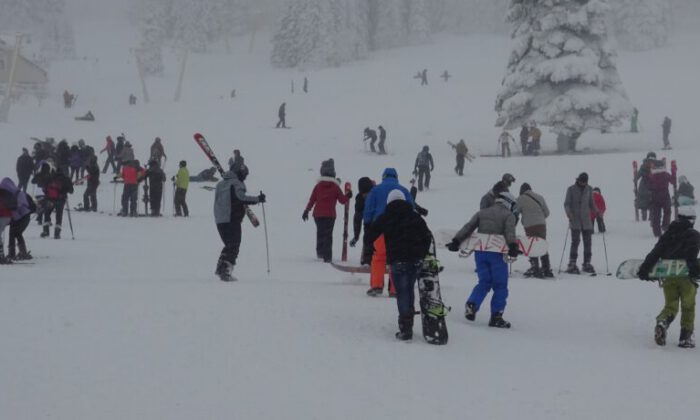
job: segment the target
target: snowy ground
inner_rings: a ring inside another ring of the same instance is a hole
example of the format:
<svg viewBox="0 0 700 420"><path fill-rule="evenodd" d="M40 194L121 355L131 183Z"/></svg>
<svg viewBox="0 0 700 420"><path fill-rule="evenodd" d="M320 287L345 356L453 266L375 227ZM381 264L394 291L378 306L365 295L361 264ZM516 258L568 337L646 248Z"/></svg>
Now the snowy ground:
<svg viewBox="0 0 700 420"><path fill-rule="evenodd" d="M513 278L506 316L514 325L508 332L488 329L486 310L471 324L462 318L462 306L475 281L473 262L442 252L444 298L454 308L449 317L450 344L432 347L419 338L408 344L395 342L396 312L394 300L366 298L367 277L342 274L314 260L314 225L301 222L301 214L323 159L335 157L338 176L355 182L361 176L379 177L385 166L394 166L405 183L421 145L429 144L436 160L433 188L417 200L431 211L427 220L432 229L460 227L478 208L479 197L506 171L529 183L548 200L553 213L548 222L553 263L558 265L566 229L562 204L565 190L580 171L589 171L592 184L601 188L609 204L607 245L611 272L622 259L643 256L654 242L648 225L633 222L631 161L660 146L660 124L664 114L673 117L672 151L662 155L678 160L681 173L700 184L694 133L698 37L677 37L666 50L620 56L620 69L629 95L640 110L641 135L587 133L580 146L617 153L539 158L482 158L469 165L463 178L453 175L453 154L446 142L464 138L476 154L495 152L494 101L508 53L508 39L494 37L442 38L427 46L392 50L342 68L310 72L310 94L289 94L292 77L299 89L304 73L270 69L262 41L251 56L243 39L231 55L195 57L187 71L182 102L173 104L177 64L171 61L166 79L149 82L151 104L143 105L132 57L127 55L130 38L122 23L103 21L81 27L78 49L87 60L58 63L51 69L53 97L39 108L31 100L12 108L11 124L0 125L2 174L14 177L14 162L22 146L32 146L28 136L82 138L100 149L105 135L124 132L144 159L154 136L163 137L169 159L166 170L172 176L177 161L185 158L194 174L208 165L191 138L194 131L205 133L221 160L239 147L251 169L248 189L266 191L272 272L266 273L263 231L246 224L235 284L223 284L212 276L220 245L212 218L212 194L193 184L188 195L192 218L124 219L103 215L73 213L76 240L40 240L38 226L31 225L27 238L37 264L0 268L0 418L19 419L366 418L627 418L632 419L689 418L700 406L693 394L700 370L697 351L655 347L651 337L653 319L662 304L661 290L652 285L600 275L595 278L562 275L555 281ZM379 158L363 151L362 128L381 124L387 127L389 155ZM286 100L290 130L274 130L277 106ZM112 210L114 188L104 180L99 192L100 208ZM59 97L65 87L80 95L75 110L64 110ZM594 237L594 262L600 273L606 270L601 236ZM411 76L426 66L431 73L431 86L422 89ZM72 117L91 109L98 119L93 123L76 123ZM436 78L446 67L455 77L447 84ZM136 108L125 105L130 91L140 98ZM340 222L336 227L336 256L340 254ZM544 147L554 149L553 135L545 136ZM671 344L675 343L678 325L673 325ZM80 202L80 188L70 202ZM227 98L234 87L239 97Z"/></svg>

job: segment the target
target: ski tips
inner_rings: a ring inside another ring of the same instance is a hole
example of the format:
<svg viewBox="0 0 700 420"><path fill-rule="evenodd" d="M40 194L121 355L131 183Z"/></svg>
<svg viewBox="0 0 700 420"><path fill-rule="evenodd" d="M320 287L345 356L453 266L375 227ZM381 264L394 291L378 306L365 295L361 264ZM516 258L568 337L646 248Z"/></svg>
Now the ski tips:
<svg viewBox="0 0 700 420"><path fill-rule="evenodd" d="M199 139L205 137L200 133L198 132L194 134L194 137L195 139Z"/></svg>

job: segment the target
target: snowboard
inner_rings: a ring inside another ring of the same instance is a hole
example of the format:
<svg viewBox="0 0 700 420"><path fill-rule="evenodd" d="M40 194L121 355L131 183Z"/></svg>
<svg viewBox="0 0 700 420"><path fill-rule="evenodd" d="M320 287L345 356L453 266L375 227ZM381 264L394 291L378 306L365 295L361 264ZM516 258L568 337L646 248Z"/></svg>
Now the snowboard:
<svg viewBox="0 0 700 420"><path fill-rule="evenodd" d="M437 345L443 345L448 343L448 332L446 324L446 316L451 308L447 307L443 302L441 296L439 280L439 272L442 271L443 267L434 255L428 255L423 261L418 274L419 303L421 316L422 332L423 336L427 343Z"/></svg>
<svg viewBox="0 0 700 420"><path fill-rule="evenodd" d="M474 251L493 252L508 253L508 246L505 239L502 235L474 233L462 243L460 249L462 254L469 254ZM517 240L519 249L524 257L532 258L544 256L548 253L548 246L547 241L541 238L518 235ZM438 237L437 242L437 246L446 247L456 234L456 231L447 229L437 230Z"/></svg>
<svg viewBox="0 0 700 420"><path fill-rule="evenodd" d="M659 260L655 265L650 272L650 278L656 280L662 280L671 277L679 277L688 276L688 270L685 260ZM638 278L637 274L643 262L643 259L629 259L621 263L617 269L616 276L619 279L636 279Z"/></svg>

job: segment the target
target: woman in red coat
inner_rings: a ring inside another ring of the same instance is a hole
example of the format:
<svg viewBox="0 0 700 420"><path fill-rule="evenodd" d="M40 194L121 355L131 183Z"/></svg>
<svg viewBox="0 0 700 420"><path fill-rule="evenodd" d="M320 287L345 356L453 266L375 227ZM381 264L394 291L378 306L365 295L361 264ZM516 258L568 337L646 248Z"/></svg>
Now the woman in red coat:
<svg viewBox="0 0 700 420"><path fill-rule="evenodd" d="M591 212L591 218L594 222L594 225L597 221L598 229L598 233L605 233L606 229L604 218L604 214L606 210L606 203L604 198L601 193L600 189L597 187L593 189L593 193L592 197L596 207L599 211L596 213Z"/></svg>
<svg viewBox="0 0 700 420"><path fill-rule="evenodd" d="M332 258L332 240L333 232L336 216L336 212L335 208L337 203L344 204L352 197L352 192L344 196L338 181L335 177L335 172L333 158L323 162L320 170L321 175L311 194L309 201L303 213L302 220L307 222L309 213L313 207L313 215L317 230L316 251L317 257L325 262L331 262Z"/></svg>

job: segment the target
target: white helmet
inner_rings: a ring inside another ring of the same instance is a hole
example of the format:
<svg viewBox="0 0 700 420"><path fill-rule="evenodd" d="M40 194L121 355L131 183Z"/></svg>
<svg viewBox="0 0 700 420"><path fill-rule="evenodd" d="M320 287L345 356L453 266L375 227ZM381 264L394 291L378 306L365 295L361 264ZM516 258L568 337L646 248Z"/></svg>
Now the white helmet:
<svg viewBox="0 0 700 420"><path fill-rule="evenodd" d="M695 221L696 217L696 213L694 207L690 206L681 206L678 210L678 216L679 218L688 219L692 221Z"/></svg>

